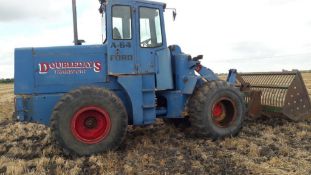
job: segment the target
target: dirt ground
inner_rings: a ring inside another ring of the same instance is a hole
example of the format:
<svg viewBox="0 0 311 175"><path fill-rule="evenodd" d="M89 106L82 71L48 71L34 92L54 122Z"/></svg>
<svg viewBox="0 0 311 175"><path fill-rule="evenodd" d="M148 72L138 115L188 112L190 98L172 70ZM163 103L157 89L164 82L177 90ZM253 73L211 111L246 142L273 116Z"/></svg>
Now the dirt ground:
<svg viewBox="0 0 311 175"><path fill-rule="evenodd" d="M13 111L14 107L13 103L14 99L14 91L13 84L0 84L0 120L3 119L7 118L11 118Z"/></svg>
<svg viewBox="0 0 311 175"><path fill-rule="evenodd" d="M295 123L279 118L261 118L257 120L247 119L241 132L237 137L223 140L213 141L206 139L193 138L184 131L165 124L160 119L154 126L129 128L125 142L119 150L89 157L67 157L50 142L49 128L39 124L23 123L16 123L9 120L13 109L13 86L0 84L0 174L106 174L288 174L307 175L311 174L311 116L305 121ZM307 86L311 91L311 73L303 75Z"/></svg>
<svg viewBox="0 0 311 175"><path fill-rule="evenodd" d="M305 83L310 97L311 95L311 73L304 73L303 76Z"/></svg>

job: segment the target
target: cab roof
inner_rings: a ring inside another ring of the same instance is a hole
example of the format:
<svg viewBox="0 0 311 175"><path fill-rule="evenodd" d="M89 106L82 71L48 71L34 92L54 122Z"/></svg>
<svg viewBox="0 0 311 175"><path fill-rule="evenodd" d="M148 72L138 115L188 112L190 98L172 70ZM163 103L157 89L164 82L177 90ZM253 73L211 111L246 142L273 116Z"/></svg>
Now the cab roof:
<svg viewBox="0 0 311 175"><path fill-rule="evenodd" d="M166 3L154 1L146 0L107 0L109 4L109 2L110 2L114 4L117 3L127 2L127 3L132 1L133 2L143 3L147 4L156 5L163 6L164 10L166 7Z"/></svg>
<svg viewBox="0 0 311 175"><path fill-rule="evenodd" d="M161 5L165 7L166 7L166 3L154 1L146 0L133 0L136 2L145 3L157 5Z"/></svg>

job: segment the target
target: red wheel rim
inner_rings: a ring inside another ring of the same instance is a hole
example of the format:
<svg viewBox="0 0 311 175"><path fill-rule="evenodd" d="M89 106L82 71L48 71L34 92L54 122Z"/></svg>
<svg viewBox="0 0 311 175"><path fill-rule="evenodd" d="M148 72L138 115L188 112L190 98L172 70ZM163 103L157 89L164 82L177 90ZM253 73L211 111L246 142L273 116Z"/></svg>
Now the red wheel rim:
<svg viewBox="0 0 311 175"><path fill-rule="evenodd" d="M74 116L71 121L71 130L75 138L84 143L89 144L94 144L98 143L107 137L110 131L111 125L110 117L108 112L105 110L101 108L93 106L87 106L89 107L84 107L78 110L74 115Z"/></svg>
<svg viewBox="0 0 311 175"><path fill-rule="evenodd" d="M225 128L229 127L231 123L235 120L236 116L236 106L235 104L231 99L227 98L224 97L217 101L212 107L212 117L214 124L216 124L218 127Z"/></svg>
<svg viewBox="0 0 311 175"><path fill-rule="evenodd" d="M223 116L221 115L225 112L224 111L222 104L220 102L218 103L215 105L214 104L213 111L213 116L218 117L216 118Z"/></svg>

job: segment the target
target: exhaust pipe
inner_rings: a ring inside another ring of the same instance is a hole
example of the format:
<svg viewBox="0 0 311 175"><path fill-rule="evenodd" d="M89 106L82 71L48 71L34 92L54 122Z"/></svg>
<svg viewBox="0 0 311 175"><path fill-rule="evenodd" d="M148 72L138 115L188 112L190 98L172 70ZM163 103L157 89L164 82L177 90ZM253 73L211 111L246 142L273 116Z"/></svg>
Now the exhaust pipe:
<svg viewBox="0 0 311 175"><path fill-rule="evenodd" d="M82 43L86 42L83 40L79 40L78 38L78 34L77 19L77 15L76 4L76 0L72 0L72 5L73 17L73 21L74 37L74 45L82 45Z"/></svg>

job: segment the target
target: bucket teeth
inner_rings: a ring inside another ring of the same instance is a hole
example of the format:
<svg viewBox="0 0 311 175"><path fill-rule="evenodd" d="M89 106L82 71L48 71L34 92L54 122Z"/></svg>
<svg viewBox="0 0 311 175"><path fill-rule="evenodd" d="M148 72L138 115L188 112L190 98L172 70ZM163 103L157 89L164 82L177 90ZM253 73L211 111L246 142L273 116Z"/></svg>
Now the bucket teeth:
<svg viewBox="0 0 311 175"><path fill-rule="evenodd" d="M248 115L255 118L263 114L267 114L269 115L274 114L278 115L281 114L292 120L296 121L304 119L307 116L311 115L311 105L309 95L301 75L300 71L295 71L291 72L284 72L262 73L246 73L238 74L237 79L238 80L237 85L246 96L246 101L248 105Z"/></svg>

